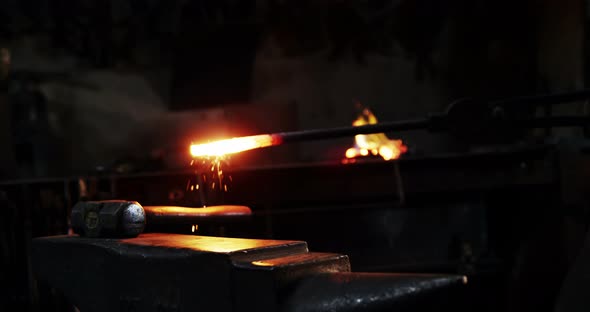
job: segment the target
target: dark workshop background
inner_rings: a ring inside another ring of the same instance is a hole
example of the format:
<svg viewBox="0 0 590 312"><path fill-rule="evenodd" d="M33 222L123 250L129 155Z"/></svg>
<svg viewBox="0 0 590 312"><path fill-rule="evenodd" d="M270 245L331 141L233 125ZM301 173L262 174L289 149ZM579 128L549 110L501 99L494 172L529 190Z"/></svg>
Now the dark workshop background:
<svg viewBox="0 0 590 312"><path fill-rule="evenodd" d="M443 111L450 102L465 97L488 99L585 88L588 71L588 0L509 1L505 0L341 0L337 1L243 0L188 1L152 0L3 0L0 6L0 246L1 308L13 303L21 311L68 311L68 302L48 286L36 281L31 271L28 250L31 237L68 233L68 211L81 198L106 198L132 194L152 204L190 204L190 198L179 199L190 171L188 147L192 142L243 135L352 125L356 100L371 108L380 121L416 118ZM403 266L421 256L449 255L459 249L457 259L471 256L471 249L482 250L488 246L470 245L446 232L451 225L470 223L469 233L480 239L486 216L478 209L488 204L487 198L476 192L457 202L449 194L442 196L436 212L371 212L359 217L359 226L348 230L365 234L362 244L374 247L371 252L348 247L349 236L328 235L314 243L313 239L321 235L312 220L309 233L280 217L260 223L260 231L244 231L235 235L310 240L311 249L350 253L354 269L458 272L457 266ZM228 170L242 170L244 178L251 175L259 191L238 204L265 207L267 192L283 192L265 184L256 174L258 170L276 179L290 179L289 188L317 178L293 172L269 173L269 168L340 161L353 138L292 144L235 155ZM410 147L411 155L423 157L454 151L466 151L451 135L412 131L397 135ZM496 286L487 299L491 312L515 304L506 286ZM434 227L438 240L424 236L418 226L408 235L416 240L398 243L405 223ZM552 113L588 114L586 102L556 108ZM583 130L566 128L550 132L551 137L584 138ZM317 183L327 197L347 181L332 179L331 184ZM161 201L145 184L165 188ZM443 207L450 207L462 213L443 214ZM389 248L386 256L376 252L384 245ZM305 218L315 218L310 204ZM382 265L385 260L401 264L397 266ZM356 218L347 211L341 218ZM370 254L382 262L363 257Z"/></svg>

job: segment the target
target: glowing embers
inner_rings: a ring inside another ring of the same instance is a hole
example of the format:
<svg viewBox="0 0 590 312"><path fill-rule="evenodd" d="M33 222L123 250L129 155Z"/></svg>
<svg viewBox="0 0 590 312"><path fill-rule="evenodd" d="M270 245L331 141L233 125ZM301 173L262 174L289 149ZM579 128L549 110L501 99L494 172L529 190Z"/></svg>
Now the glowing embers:
<svg viewBox="0 0 590 312"><path fill-rule="evenodd" d="M222 140L201 144L192 144L190 147L190 152L193 157L213 156L214 157L237 153L258 148L266 147L278 144L278 138L268 134L261 135L256 135Z"/></svg>
<svg viewBox="0 0 590 312"><path fill-rule="evenodd" d="M401 140L394 140L390 139L383 133L375 133L377 134L355 135L355 146L346 150L345 155L346 159L343 160L344 163L354 162L354 159L360 156L379 155L385 160L390 160L399 158L404 153L407 151L407 146L405 146ZM379 123L376 117L368 108L362 108L362 110L358 117L353 122L353 126L360 126Z"/></svg>

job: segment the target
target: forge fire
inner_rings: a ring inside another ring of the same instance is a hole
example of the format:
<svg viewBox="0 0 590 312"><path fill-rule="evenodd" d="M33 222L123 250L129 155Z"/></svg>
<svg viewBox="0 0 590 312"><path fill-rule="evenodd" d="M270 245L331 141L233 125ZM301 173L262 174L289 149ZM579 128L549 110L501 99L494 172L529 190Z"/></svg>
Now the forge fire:
<svg viewBox="0 0 590 312"><path fill-rule="evenodd" d="M373 134L367 134L355 135L355 146L346 150L345 155L346 159L353 159L360 156L367 156L371 154L375 156L379 155L385 160L390 160L399 158L403 153L407 152L407 146L403 144L402 140L394 140L390 139L383 133L377 133ZM361 126L371 124L377 124L378 122L377 118L370 109L365 107L359 115L353 122L353 126Z"/></svg>

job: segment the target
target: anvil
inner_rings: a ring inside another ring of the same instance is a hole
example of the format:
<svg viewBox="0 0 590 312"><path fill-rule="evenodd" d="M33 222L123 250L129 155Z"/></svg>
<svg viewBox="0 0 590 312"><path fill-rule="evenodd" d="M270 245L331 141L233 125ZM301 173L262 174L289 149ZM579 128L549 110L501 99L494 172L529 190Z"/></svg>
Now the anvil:
<svg viewBox="0 0 590 312"><path fill-rule="evenodd" d="M457 275L445 275L366 273L351 273L349 257L341 254L309 252L306 242L233 238L151 233L124 239L87 238L74 235L33 238L32 256L36 276L63 292L70 302L83 312L104 311L349 311L399 308L415 301L409 299L444 293L466 282L466 277Z"/></svg>

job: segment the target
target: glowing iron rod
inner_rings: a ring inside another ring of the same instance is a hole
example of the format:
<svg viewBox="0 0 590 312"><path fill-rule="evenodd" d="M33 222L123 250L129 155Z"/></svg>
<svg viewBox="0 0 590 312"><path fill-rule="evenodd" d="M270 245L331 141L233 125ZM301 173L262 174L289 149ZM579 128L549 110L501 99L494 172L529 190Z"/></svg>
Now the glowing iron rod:
<svg viewBox="0 0 590 312"><path fill-rule="evenodd" d="M403 131L423 129L428 128L430 123L430 119L417 119L404 121L384 122L375 124L360 126L352 126L324 129L318 129L257 135L241 137L223 140L202 144L193 144L190 148L191 155L194 157L211 156L220 156L258 148L273 146L288 143L304 141L323 140L341 137L353 136L361 134L370 134L394 131Z"/></svg>
<svg viewBox="0 0 590 312"><path fill-rule="evenodd" d="M462 104L452 103L446 113L432 115L427 118L401 121L385 122L370 125L308 130L257 135L230 139L201 144L191 144L190 151L193 157L210 156L221 156L248 150L301 141L323 140L356 135L381 133L393 131L399 132L403 131L427 129L431 131L443 131L460 127L462 123L456 124L456 119L463 120L470 118L479 118L485 121L490 116L494 116L493 112L485 112L480 116L466 116L463 108L456 111L452 108ZM516 97L489 102L488 107L519 105L551 105L586 99L590 98L590 89L552 94ZM553 116L545 118L521 119L508 120L511 126L530 128L540 128L584 126L590 123L590 118L586 116ZM469 127L460 130L470 131ZM505 125L507 121L501 121Z"/></svg>

